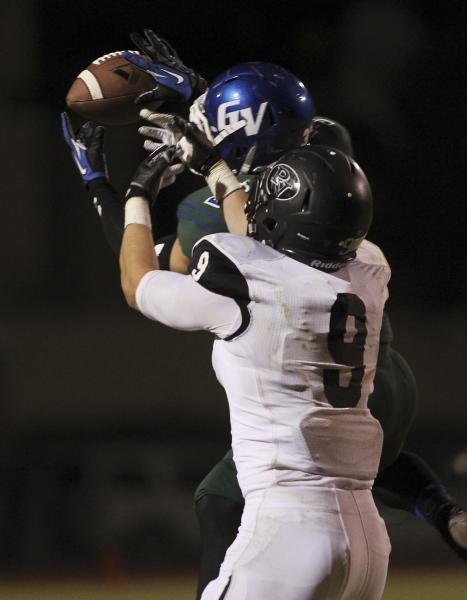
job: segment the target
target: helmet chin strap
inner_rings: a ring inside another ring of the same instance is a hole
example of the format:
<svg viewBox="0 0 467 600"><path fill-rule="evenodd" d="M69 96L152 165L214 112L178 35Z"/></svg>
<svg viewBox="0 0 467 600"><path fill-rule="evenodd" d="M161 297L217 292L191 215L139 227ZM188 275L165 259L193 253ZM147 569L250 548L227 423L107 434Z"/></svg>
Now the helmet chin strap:
<svg viewBox="0 0 467 600"><path fill-rule="evenodd" d="M248 222L247 233L247 234L249 237L253 237L256 232L256 223L252 222Z"/></svg>
<svg viewBox="0 0 467 600"><path fill-rule="evenodd" d="M217 134L212 140L213 145L216 146L222 142L225 139L232 134L245 127L248 121L242 119L228 125Z"/></svg>

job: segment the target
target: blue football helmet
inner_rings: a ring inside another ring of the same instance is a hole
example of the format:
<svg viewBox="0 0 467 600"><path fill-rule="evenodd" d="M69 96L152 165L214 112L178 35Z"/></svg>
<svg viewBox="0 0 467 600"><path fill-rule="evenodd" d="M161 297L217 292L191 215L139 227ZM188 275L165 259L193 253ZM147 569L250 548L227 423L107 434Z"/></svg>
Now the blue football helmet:
<svg viewBox="0 0 467 600"><path fill-rule="evenodd" d="M265 62L248 62L232 67L217 77L209 87L204 103L204 110L213 135L220 133L227 125L231 125L243 119L247 124L221 141L217 147L218 152L234 171L250 172L257 167L265 166L277 159L286 151L306 143L315 111L311 96L304 84L284 68Z"/></svg>

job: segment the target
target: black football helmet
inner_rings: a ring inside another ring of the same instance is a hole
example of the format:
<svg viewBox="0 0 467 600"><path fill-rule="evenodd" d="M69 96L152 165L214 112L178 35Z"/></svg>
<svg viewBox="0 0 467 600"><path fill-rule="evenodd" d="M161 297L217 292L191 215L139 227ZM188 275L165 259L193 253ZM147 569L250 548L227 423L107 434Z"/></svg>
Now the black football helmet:
<svg viewBox="0 0 467 600"><path fill-rule="evenodd" d="M317 268L332 271L341 267L342 263L353 258L359 245L366 236L372 220L372 196L370 186L364 172L352 158L335 148L309 145L288 152L262 172L246 206L248 225L248 235L293 258Z"/></svg>
<svg viewBox="0 0 467 600"><path fill-rule="evenodd" d="M317 145L330 147L341 151L352 157L354 156L352 141L350 134L346 127L334 120L323 116L317 116L313 118L308 142L312 145Z"/></svg>

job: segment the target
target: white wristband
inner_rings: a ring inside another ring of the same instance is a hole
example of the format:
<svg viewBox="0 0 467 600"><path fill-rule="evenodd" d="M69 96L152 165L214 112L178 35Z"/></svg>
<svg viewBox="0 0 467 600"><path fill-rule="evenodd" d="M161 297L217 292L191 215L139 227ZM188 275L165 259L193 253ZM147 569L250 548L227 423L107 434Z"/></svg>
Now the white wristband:
<svg viewBox="0 0 467 600"><path fill-rule="evenodd" d="M130 198L125 205L125 211L124 228L131 224L137 224L144 225L152 229L152 224L148 201L142 197L135 196Z"/></svg>
<svg viewBox="0 0 467 600"><path fill-rule="evenodd" d="M221 204L226 197L233 192L243 187L242 185L224 160L221 160L216 163L213 166L206 177L206 181L217 201Z"/></svg>

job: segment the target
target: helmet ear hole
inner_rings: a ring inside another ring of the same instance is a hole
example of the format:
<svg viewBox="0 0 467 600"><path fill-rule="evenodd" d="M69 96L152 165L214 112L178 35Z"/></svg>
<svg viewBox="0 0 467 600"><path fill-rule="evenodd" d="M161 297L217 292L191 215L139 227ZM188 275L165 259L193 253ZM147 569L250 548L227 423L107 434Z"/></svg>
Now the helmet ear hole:
<svg viewBox="0 0 467 600"><path fill-rule="evenodd" d="M278 122L275 114L271 107L268 104L268 111L267 113L270 121L270 125L276 125L277 123Z"/></svg>
<svg viewBox="0 0 467 600"><path fill-rule="evenodd" d="M266 217L268 218L264 219L263 224L268 231L271 232L276 228L278 223L277 222L276 220L270 217Z"/></svg>
<svg viewBox="0 0 467 600"><path fill-rule="evenodd" d="M236 146L234 150L234 155L236 159L243 159L246 155L248 151L249 148L246 146Z"/></svg>
<svg viewBox="0 0 467 600"><path fill-rule="evenodd" d="M304 198L301 210L301 212L307 212L311 209L310 208L311 190L307 190L305 198Z"/></svg>

